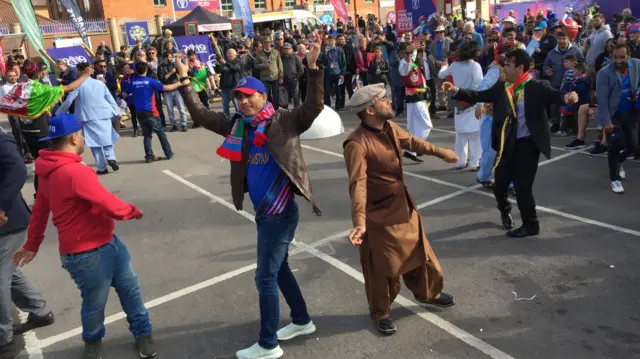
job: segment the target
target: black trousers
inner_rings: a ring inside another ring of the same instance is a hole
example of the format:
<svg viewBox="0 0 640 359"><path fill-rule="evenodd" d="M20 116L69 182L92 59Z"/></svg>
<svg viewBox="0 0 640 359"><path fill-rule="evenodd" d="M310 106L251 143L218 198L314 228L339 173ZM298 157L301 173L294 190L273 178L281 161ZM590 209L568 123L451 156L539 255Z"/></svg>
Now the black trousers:
<svg viewBox="0 0 640 359"><path fill-rule="evenodd" d="M352 82L353 80L353 76L350 72L344 75L344 79L343 84L338 86L338 92L336 92L340 94L340 98L336 96L336 105L335 109L340 110L344 108L346 100L345 92L345 88L350 99L354 94Z"/></svg>
<svg viewBox="0 0 640 359"><path fill-rule="evenodd" d="M29 151L34 159L35 161L39 157L39 153L40 149L51 148L53 144L49 141L39 141L40 136L32 135L27 133L23 133L23 138L27 145ZM36 194L38 189L38 176L34 174L34 187Z"/></svg>
<svg viewBox="0 0 640 359"><path fill-rule="evenodd" d="M511 212L511 204L508 200L508 194L509 184L513 182L516 193L517 204L522 218L523 225L528 226L538 226L535 201L532 190L533 185L537 171L540 151L531 136L515 140L514 154L512 153L509 160L505 162L501 161L495 171L495 175L494 194L498 204L498 209L502 212Z"/></svg>
<svg viewBox="0 0 640 359"><path fill-rule="evenodd" d="M615 130L607 136L609 146L608 159L609 173L611 181L620 181L620 164L624 162L628 156L634 153L638 144L638 124L634 110L627 112L616 112L611 120Z"/></svg>
<svg viewBox="0 0 640 359"><path fill-rule="evenodd" d="M340 93L338 84L339 82L339 75L327 74L325 71L324 84L324 103L326 106L331 107L331 95L335 93L336 101L336 109L339 109L338 106L340 103L342 101L344 106L344 99L342 100L341 97L344 98L344 90L341 95Z"/></svg>

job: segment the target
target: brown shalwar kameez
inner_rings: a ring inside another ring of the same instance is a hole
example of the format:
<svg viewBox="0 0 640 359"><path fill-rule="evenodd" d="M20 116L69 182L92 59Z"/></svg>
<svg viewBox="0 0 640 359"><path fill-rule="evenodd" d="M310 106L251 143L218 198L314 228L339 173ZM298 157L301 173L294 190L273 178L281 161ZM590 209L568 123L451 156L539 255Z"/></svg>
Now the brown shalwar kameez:
<svg viewBox="0 0 640 359"><path fill-rule="evenodd" d="M366 226L366 232L360 250L360 259L364 275L367 298L372 319L378 321L388 317L390 313L390 306L400 291L400 276L419 302L425 302L436 299L443 288L443 272L424 232L422 222L415 203L409 194L403 180L402 163L403 150L435 156L442 158L442 149L423 140L414 137L391 121L386 121L382 131L363 124L352 133L344 144L344 153L349 179L349 187L352 204L352 218L354 226Z"/></svg>

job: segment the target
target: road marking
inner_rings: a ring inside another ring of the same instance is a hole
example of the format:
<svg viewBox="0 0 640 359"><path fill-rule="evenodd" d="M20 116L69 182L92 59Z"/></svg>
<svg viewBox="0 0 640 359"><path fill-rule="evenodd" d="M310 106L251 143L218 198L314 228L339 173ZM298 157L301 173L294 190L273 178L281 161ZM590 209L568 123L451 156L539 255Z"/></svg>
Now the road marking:
<svg viewBox="0 0 640 359"><path fill-rule="evenodd" d="M470 346L475 348L492 358L499 359L514 359L513 357L478 338L440 317L426 310L419 304L399 294L394 302L411 311L427 321ZM360 282L364 284L364 279L362 273L345 263L315 248L309 246L303 243L298 243L296 245L318 258L333 266L348 275Z"/></svg>
<svg viewBox="0 0 640 359"><path fill-rule="evenodd" d="M410 310L429 322L469 345L486 354L495 359L514 359L514 358L438 316L423 309L416 303L402 296L398 296L396 303ZM323 252L316 249L321 243L315 242L311 245L293 240L292 244L298 248L324 261L357 280L364 283L364 278L360 272L343 262ZM184 179L168 170L162 172L173 178L222 205L240 214L255 224L255 217L247 212L241 211L237 211L233 205L225 200ZM429 205L441 202L442 200L439 198L418 206L423 208ZM331 236L335 238L341 237L349 233L349 230ZM448 199L450 195L440 197ZM290 255L295 254L293 250Z"/></svg>
<svg viewBox="0 0 640 359"><path fill-rule="evenodd" d="M635 236L640 237L640 231L638 231L598 221L545 207L536 204L537 210L584 223L600 227ZM463 194L469 192L492 198L494 198L494 194L477 189L482 185L476 185L468 187L426 176L404 170L403 173L408 176L439 184L446 186L455 188L461 190L448 195L450 199ZM589 149L584 147L584 149L565 153L547 160L540 162L538 166L543 166L577 154L583 153ZM304 148L329 155L336 157L343 158L342 155L334 152L306 145L300 145ZM512 203L516 203L515 199L508 199Z"/></svg>
<svg viewBox="0 0 640 359"><path fill-rule="evenodd" d="M43 356L41 343L38 339L34 330L32 330L23 334L24 344L24 349L27 354L29 359L43 359ZM19 311L18 315L21 323L25 323L28 318L28 313Z"/></svg>

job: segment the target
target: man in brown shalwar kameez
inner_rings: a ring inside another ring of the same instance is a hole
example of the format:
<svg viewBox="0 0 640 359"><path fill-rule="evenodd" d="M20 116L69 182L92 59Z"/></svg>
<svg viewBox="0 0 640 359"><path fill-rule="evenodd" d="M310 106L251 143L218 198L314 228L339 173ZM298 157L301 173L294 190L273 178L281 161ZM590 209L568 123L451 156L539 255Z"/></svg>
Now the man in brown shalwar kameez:
<svg viewBox="0 0 640 359"><path fill-rule="evenodd" d="M387 335L395 334L396 328L390 316L390 306L400 291L400 275L418 302L444 307L453 306L454 296L443 292L443 274L442 269L426 237L416 204L409 194L403 180L402 155L404 150L437 157L449 163L454 163L459 159L452 150L438 147L411 135L392 121L395 115L392 109L390 100L386 98L384 84L364 86L356 92L350 100L353 109L361 119L361 124L344 142L344 155L349 178L349 188L352 205L352 218L354 228L348 236L352 244L360 246L360 257L365 283L365 288L371 316L380 332Z"/></svg>

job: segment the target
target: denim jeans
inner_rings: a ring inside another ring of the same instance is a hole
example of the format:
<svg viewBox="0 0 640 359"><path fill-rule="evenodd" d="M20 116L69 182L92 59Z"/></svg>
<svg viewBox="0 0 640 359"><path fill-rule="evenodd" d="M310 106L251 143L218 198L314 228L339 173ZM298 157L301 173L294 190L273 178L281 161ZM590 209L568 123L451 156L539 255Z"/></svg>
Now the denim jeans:
<svg viewBox="0 0 640 359"><path fill-rule="evenodd" d="M257 230L257 267L255 275L256 284L259 294L259 301L261 320L261 325L258 344L265 349L271 349L277 346L277 332L280 320L278 287L279 288L291 310L291 315L293 323L300 325L308 324L311 320L304 300L298 284L288 264L288 247L294 237L299 218L298 205L293 201L285 213L273 215L263 215L256 218Z"/></svg>
<svg viewBox="0 0 640 359"><path fill-rule="evenodd" d="M235 97L230 97L230 93L232 90L232 88L224 88L226 89L221 89L222 95L222 100L223 112L226 116L230 116L230 110L229 101L232 101L234 106L235 111L237 112L237 103Z"/></svg>
<svg viewBox="0 0 640 359"><path fill-rule="evenodd" d="M152 145L152 133L155 132L159 139L163 150L166 157L169 158L173 156L172 150L163 127L161 126L159 117L153 115L145 112L137 113L138 120L141 126L143 135L143 142L145 154L145 158L153 158L154 156Z"/></svg>
<svg viewBox="0 0 640 359"><path fill-rule="evenodd" d="M79 289L82 297L81 318L83 330L81 338L85 341L94 341L103 338L105 334L104 320L105 316L104 312L109 293L110 287L114 287L118 295L122 307L127 316L129 329L135 338L141 338L147 336L152 330L147 310L144 305L139 282L130 262L131 257L126 247L115 234L113 239L107 244L92 252L73 255L61 255L62 267L68 271Z"/></svg>
<svg viewBox="0 0 640 359"><path fill-rule="evenodd" d="M164 100L166 104L168 114L169 116L171 126L176 126L176 122L175 118L174 107L175 105L177 107L180 114L180 127L187 128L186 111L185 105L181 96L178 90L163 93Z"/></svg>

